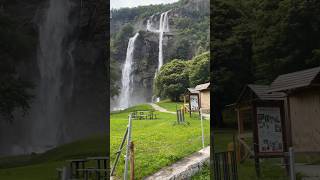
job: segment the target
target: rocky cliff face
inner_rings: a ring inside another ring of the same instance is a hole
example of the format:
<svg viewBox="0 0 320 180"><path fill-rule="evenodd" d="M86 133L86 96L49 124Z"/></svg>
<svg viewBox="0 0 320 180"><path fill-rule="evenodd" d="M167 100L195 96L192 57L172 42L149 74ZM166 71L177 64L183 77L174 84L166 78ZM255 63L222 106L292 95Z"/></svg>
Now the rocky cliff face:
<svg viewBox="0 0 320 180"><path fill-rule="evenodd" d="M106 63L107 59L106 52L106 33L107 31L106 2L102 0L72 0L72 8L69 16L69 20L74 28L70 34L63 41L65 59L65 65L63 70L63 79L61 89L64 100L63 120L65 124L66 133L61 143L72 141L81 138L97 134L104 134L107 128L106 124L107 98L106 94L107 90ZM30 42L31 49L27 56L17 66L20 75L33 82L36 88L39 84L40 76L37 63L38 39L38 25L42 20L48 6L48 0L13 1L6 0L0 3L0 14L5 13L13 17L21 24L20 28L21 32L33 36L34 42ZM33 147L30 143L30 136L33 123L30 113L22 117L18 111L15 120L12 124L0 120L0 154L14 154L29 153L33 151ZM72 83L74 88L67 91L64 89ZM74 61L72 70L69 64L71 59ZM36 96L36 90L32 93ZM33 111L33 104L30 109Z"/></svg>

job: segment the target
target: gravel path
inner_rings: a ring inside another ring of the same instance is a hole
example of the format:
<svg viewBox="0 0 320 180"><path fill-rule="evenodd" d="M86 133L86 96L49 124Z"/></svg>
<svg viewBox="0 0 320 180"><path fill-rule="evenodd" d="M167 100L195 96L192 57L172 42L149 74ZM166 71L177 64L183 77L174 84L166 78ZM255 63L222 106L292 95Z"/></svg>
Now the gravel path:
<svg viewBox="0 0 320 180"><path fill-rule="evenodd" d="M166 109L165 109L154 103L150 103L150 104L154 109L158 111L167 113L176 114L176 112L169 111Z"/></svg>

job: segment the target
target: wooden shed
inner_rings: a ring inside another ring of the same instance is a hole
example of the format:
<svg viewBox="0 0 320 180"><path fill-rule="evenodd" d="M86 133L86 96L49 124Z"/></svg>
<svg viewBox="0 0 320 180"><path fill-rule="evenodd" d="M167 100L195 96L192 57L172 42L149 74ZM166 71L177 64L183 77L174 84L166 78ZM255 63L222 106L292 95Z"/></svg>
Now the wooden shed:
<svg viewBox="0 0 320 180"><path fill-rule="evenodd" d="M270 86L264 85L249 84L244 87L238 99L235 104L235 109L237 114L238 132L240 134L244 133L247 130L252 130L252 109L255 102L262 102L269 103L276 102L276 103L280 101L281 103L284 99L285 95L286 94L277 92L272 93L268 93L269 87ZM247 124L247 127L245 127L245 124Z"/></svg>
<svg viewBox="0 0 320 180"><path fill-rule="evenodd" d="M281 149L282 151L286 149L285 138L280 131L275 133L271 132L269 135L275 134L280 138L277 142L273 142L272 137L268 137L268 134L261 134L260 122L265 120L260 120L256 117L261 117L262 113L258 112L262 109L267 110L273 110L277 108L283 112L283 102L285 94L280 92L268 93L269 86L265 85L261 85L249 84L244 87L237 100L235 104L234 104L237 116L238 131L238 135L237 139L240 144L238 151L238 155L239 159L244 159L249 156L261 157L264 156L281 155L281 153L274 153L268 150L269 147L265 148L264 142L268 141L272 144L276 143L281 144L282 148ZM255 146L254 147L254 151L252 151L251 146L249 142L254 142ZM279 123L281 126L285 118L282 116ZM275 125L269 123L268 125ZM279 114L280 117L283 114Z"/></svg>
<svg viewBox="0 0 320 180"><path fill-rule="evenodd" d="M278 76L272 83L268 92L272 93L277 92L282 92L286 94L286 111L288 118L288 125L287 125L289 133L288 140L289 145L294 147L296 152L320 152L320 67L316 67L311 69L295 72Z"/></svg>
<svg viewBox="0 0 320 180"><path fill-rule="evenodd" d="M200 103L200 108L206 111L209 111L210 113L210 83L204 83L206 84L201 84L196 86L195 89L197 91L199 91Z"/></svg>
<svg viewBox="0 0 320 180"><path fill-rule="evenodd" d="M210 113L210 83L207 83L198 85L194 88L187 88L186 92L184 94L184 110L190 112L190 108L191 110L191 112L200 112L200 108L201 109L203 113Z"/></svg>

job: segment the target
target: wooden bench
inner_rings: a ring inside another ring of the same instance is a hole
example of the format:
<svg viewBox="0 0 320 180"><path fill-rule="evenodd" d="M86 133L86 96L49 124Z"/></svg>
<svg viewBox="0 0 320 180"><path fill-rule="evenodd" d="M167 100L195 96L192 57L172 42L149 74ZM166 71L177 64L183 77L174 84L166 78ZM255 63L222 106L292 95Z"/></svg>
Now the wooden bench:
<svg viewBox="0 0 320 180"><path fill-rule="evenodd" d="M82 173L83 175L84 173L84 180L89 180L90 176L94 175L95 174L97 180L101 180L102 179L106 180L108 177L109 176L108 171L107 169L102 169L91 167L83 169L78 169L78 171ZM101 172L104 175L102 176L101 177Z"/></svg>
<svg viewBox="0 0 320 180"><path fill-rule="evenodd" d="M83 159L71 159L73 160L68 160L66 161L70 164L71 174L71 178L79 178L79 173L78 169L83 168L81 169L85 169L85 163L89 160Z"/></svg>

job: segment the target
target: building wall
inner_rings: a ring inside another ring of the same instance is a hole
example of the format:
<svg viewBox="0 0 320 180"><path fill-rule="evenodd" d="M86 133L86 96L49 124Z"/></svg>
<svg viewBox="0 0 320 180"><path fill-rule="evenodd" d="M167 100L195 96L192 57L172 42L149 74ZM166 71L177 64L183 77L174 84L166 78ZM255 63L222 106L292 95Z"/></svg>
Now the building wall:
<svg viewBox="0 0 320 180"><path fill-rule="evenodd" d="M292 132L292 140L293 146L296 151L303 152L320 152L320 90L314 90L309 90L305 91L289 96L290 104L290 113Z"/></svg>
<svg viewBox="0 0 320 180"><path fill-rule="evenodd" d="M206 91L201 91L200 94L201 108L208 109L210 109L210 91L208 90L204 90Z"/></svg>

